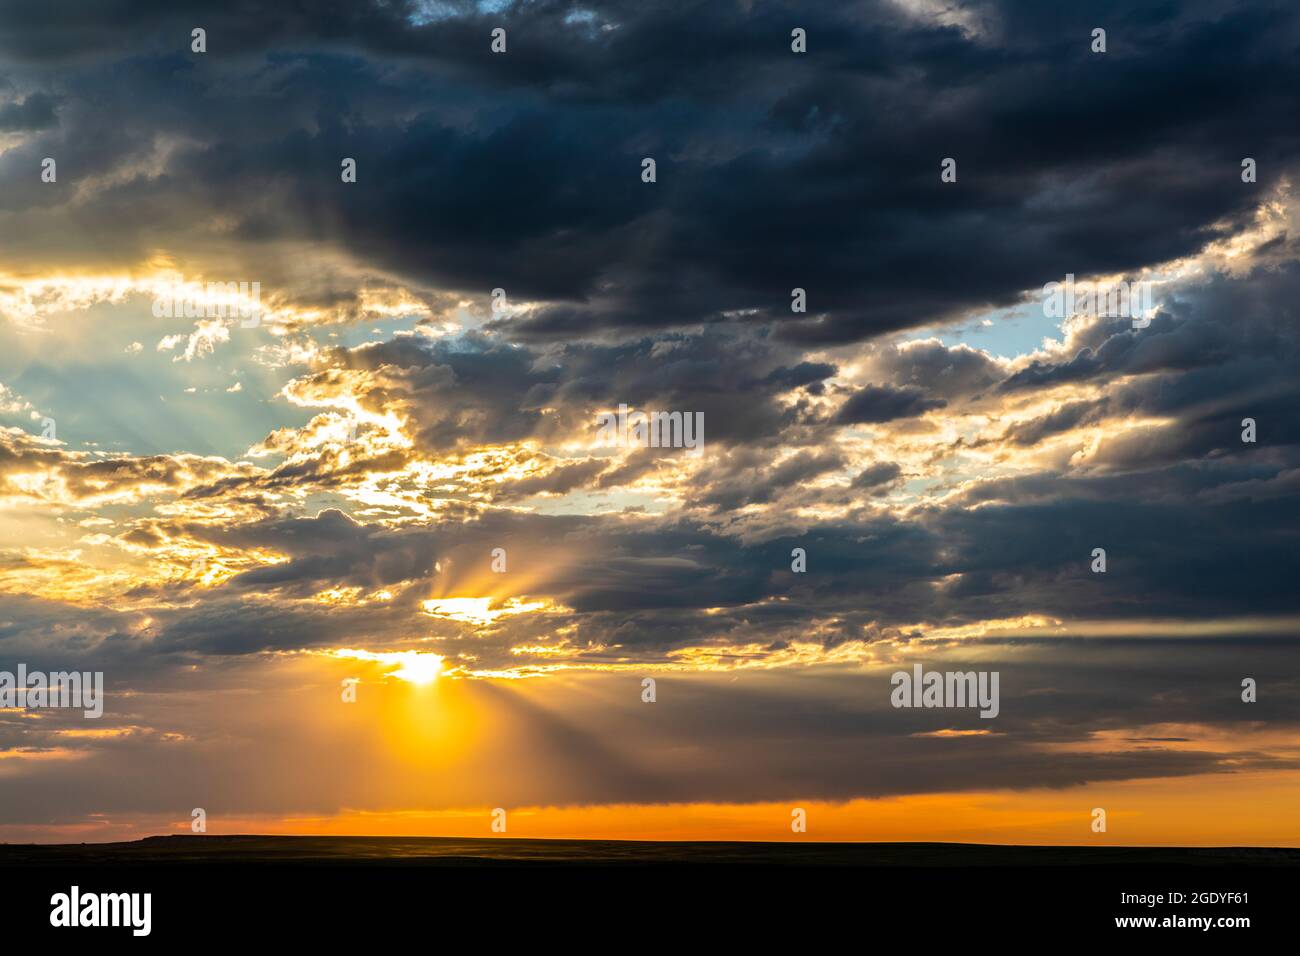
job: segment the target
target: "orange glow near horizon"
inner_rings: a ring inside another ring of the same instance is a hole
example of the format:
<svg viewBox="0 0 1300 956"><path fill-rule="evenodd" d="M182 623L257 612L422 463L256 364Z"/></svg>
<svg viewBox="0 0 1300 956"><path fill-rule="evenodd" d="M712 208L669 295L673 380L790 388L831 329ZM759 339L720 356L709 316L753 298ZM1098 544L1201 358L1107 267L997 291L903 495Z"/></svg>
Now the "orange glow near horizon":
<svg viewBox="0 0 1300 956"><path fill-rule="evenodd" d="M320 816L226 816L208 819L210 834L690 841L823 842L941 842L1009 845L1193 846L1300 846L1300 825L1293 810L1300 798L1300 772L1214 775L1085 786L1052 791L998 792L907 796L845 802L799 801L734 804L711 803L508 808L508 831L502 836L490 832L491 807L437 810L348 811ZM140 817L112 822L106 819L46 828L36 842L108 842L169 833L190 833L188 821L158 821ZM1091 809L1098 806L1108 809L1108 832L1090 832ZM807 810L807 833L791 833L789 820L795 806Z"/></svg>

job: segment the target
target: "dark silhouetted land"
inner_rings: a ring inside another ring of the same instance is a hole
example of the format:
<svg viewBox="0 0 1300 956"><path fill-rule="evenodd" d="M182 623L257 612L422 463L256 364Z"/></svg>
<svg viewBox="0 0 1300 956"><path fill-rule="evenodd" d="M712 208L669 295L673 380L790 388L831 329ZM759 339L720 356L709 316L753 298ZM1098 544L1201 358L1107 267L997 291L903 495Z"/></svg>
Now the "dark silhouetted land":
<svg viewBox="0 0 1300 956"><path fill-rule="evenodd" d="M1140 867L1295 866L1300 863L1300 848L1231 848L1024 846L935 843L821 843L677 842L536 839L295 836L180 836L153 837L125 843L51 845L0 845L0 866L110 866L190 864L263 864L318 865L335 863L443 866L671 866L922 867Z"/></svg>

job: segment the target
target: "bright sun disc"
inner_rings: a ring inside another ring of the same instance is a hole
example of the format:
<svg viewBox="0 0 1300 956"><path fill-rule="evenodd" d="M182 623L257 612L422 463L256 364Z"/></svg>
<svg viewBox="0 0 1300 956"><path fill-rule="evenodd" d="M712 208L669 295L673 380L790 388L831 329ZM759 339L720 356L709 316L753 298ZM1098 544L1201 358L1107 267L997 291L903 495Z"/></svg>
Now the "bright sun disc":
<svg viewBox="0 0 1300 956"><path fill-rule="evenodd" d="M443 658L439 655L428 653L420 653L412 651L400 654L401 666L390 675L417 684L425 684L432 683L443 670Z"/></svg>
<svg viewBox="0 0 1300 956"><path fill-rule="evenodd" d="M371 661L397 669L386 671L385 676L396 677L414 684L420 685L432 683L443 672L444 658L440 655L427 652L412 651L390 652L376 652L354 649L339 649L328 652L335 657Z"/></svg>

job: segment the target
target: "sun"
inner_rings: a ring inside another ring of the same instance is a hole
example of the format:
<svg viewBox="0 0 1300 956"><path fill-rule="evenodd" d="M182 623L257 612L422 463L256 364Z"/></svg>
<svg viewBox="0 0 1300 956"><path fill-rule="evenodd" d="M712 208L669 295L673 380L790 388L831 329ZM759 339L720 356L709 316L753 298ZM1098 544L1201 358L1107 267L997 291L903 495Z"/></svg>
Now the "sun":
<svg viewBox="0 0 1300 956"><path fill-rule="evenodd" d="M331 656L359 660L373 661L393 670L385 670L385 676L395 677L417 685L427 685L435 681L444 669L444 658L440 655L428 652L411 651L391 652L376 652L354 649L337 649L329 652Z"/></svg>
<svg viewBox="0 0 1300 956"><path fill-rule="evenodd" d="M443 658L436 654L411 651L392 655L400 658L401 666L389 674L414 684L421 685L429 684L436 680L443 670Z"/></svg>

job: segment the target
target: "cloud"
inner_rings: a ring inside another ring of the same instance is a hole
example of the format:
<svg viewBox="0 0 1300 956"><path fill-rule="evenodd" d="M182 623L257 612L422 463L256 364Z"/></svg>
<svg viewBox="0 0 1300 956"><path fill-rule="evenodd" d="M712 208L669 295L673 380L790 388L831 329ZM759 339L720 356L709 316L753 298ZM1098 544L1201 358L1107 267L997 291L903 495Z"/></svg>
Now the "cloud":
<svg viewBox="0 0 1300 956"><path fill-rule="evenodd" d="M867 386L853 393L836 414L835 419L837 423L845 425L888 422L896 419L917 416L946 406L947 402L942 399L927 398L922 390L915 388L897 389L885 386Z"/></svg>
<svg viewBox="0 0 1300 956"><path fill-rule="evenodd" d="M34 93L21 100L13 100L0 104L0 131L14 131L27 132L49 128L57 123L55 108L58 102L55 97L41 93Z"/></svg>
<svg viewBox="0 0 1300 956"><path fill-rule="evenodd" d="M748 13L731 3L689 10L608 2L590 6L598 30L545 3L508 9L516 40L508 56L493 56L485 39L494 15L468 7L429 21L404 4L319 5L307 13L205 11L213 52L189 53L190 11L106 19L90 10L81 29L53 31L38 13L14 9L0 54L36 97L60 98L60 122L7 153L0 174L10 199L7 258L19 264L54 255L121 264L146 261L164 234L194 259L308 304L321 296L300 268L303 252L351 277L385 276L430 300L451 291L480 298L496 287L530 307L507 319L513 337L554 340L711 323L773 323L792 341L830 346L1017 303L1023 291L1064 275L1130 271L1191 254L1247 222L1260 195L1288 177L1296 135L1272 120L1297 106L1289 54L1295 19L1285 5L1207 5L1184 17L1116 6L1107 13L1115 49L1101 65L1086 43L1066 39L1092 21L1066 10L1047 18L1017 3L980 5L980 20L1019 24L1014 48L925 17L901 16L894 5L798 12L819 50L797 60L786 48L788 10L779 5ZM69 189L18 190L39 157L56 153ZM1235 144L1246 140L1262 165L1257 189L1241 189ZM1217 108L1189 114L1187 92L1212 88ZM1225 42L1242 66L1227 79L1211 52ZM137 53L125 72L113 61L120 30ZM959 152L958 183L940 183L937 163ZM663 175L652 185L638 178L643 156L656 155ZM339 182L341 157L358 159L358 183ZM790 289L808 290L809 313L790 313ZM40 61L65 65L57 81L34 66ZM1078 143L1077 129L1107 129ZM205 101L201 117L184 104Z"/></svg>
<svg viewBox="0 0 1300 956"><path fill-rule="evenodd" d="M1032 3L803 5L591 3L582 19L561 4L318 3L306 8L55 10L0 0L0 528L0 646L8 658L103 668L112 675L113 736L70 737L62 725L0 715L0 816L21 821L125 809L165 811L203 780L245 813L404 803L474 804L507 787L518 802L829 799L1293 769L1295 709L1293 557L1300 478L1295 150L1297 12L1287 3L1078 10ZM417 651L446 659L437 694L482 737L414 778L374 736L410 704L364 655ZM997 734L972 736L965 715L896 712L885 704L888 671L913 661L1002 670L1005 696ZM1035 290L1066 275L1149 277L1159 298L1153 321L1038 314ZM155 319L149 304L164 274L262 284L263 324ZM597 416L620 408L704 415L702 451L598 445ZM340 728L335 703L343 666L362 668L378 717ZM647 723L635 689L648 672L664 680L666 704ZM1270 681L1251 723L1236 700L1240 672ZM1003 309L1043 340L1018 350L997 337ZM287 797L283 776L234 771L290 765L311 783ZM1103 59L1086 42L1100 16L1113 46ZM487 30L508 23L510 54L491 54ZM190 53L189 30L204 23L210 52ZM811 52L788 51L795 13ZM59 157L56 183L37 178L44 156ZM1244 155L1259 161L1260 182L1240 181ZM942 158L958 160L957 182L939 180ZM656 158L658 181L641 182L642 158ZM357 182L339 178L344 157L357 160Z"/></svg>

